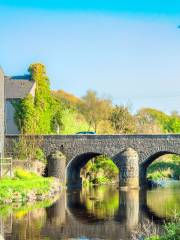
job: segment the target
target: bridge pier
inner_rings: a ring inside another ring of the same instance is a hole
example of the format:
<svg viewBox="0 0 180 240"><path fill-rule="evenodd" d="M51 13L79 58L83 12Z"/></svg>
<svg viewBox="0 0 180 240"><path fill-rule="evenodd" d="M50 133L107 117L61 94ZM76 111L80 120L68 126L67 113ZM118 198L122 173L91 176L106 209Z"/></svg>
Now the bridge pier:
<svg viewBox="0 0 180 240"><path fill-rule="evenodd" d="M139 158L137 152L131 148L128 148L120 154L119 158L119 182L120 188L125 189L130 189L135 188L135 189L139 188Z"/></svg>
<svg viewBox="0 0 180 240"><path fill-rule="evenodd" d="M59 178L60 181L64 186L66 182L65 176L66 162L66 157L59 151L57 151L53 153L48 157L48 174L49 178L50 176L54 177Z"/></svg>

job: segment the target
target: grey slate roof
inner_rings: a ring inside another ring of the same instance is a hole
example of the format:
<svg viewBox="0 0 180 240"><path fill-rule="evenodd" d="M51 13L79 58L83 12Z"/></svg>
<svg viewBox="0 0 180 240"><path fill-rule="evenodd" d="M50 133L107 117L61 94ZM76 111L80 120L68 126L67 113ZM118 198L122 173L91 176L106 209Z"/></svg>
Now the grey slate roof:
<svg viewBox="0 0 180 240"><path fill-rule="evenodd" d="M8 99L20 99L25 97L29 94L32 94L34 97L35 91L35 82L31 80L29 75L25 75L23 76L17 76L9 77L5 76L5 98Z"/></svg>

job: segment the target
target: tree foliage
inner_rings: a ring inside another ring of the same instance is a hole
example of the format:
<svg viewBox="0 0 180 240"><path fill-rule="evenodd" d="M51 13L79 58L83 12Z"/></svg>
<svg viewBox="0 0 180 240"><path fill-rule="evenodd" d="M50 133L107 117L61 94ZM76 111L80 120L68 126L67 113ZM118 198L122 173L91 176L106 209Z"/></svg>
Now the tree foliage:
<svg viewBox="0 0 180 240"><path fill-rule="evenodd" d="M84 97L82 97L82 101L79 106L79 109L80 111L84 116L89 125L90 128L93 128L94 131L97 132L99 123L103 120L107 120L112 106L111 100L107 99L102 99L97 96L97 93L91 90L90 89Z"/></svg>
<svg viewBox="0 0 180 240"><path fill-rule="evenodd" d="M144 108L139 111L136 116L137 131L141 133L179 133L180 131L180 116L176 113L171 114L173 115L169 115L161 111L151 108Z"/></svg>
<svg viewBox="0 0 180 240"><path fill-rule="evenodd" d="M72 94L68 93L63 90L59 90L55 91L51 91L51 93L53 97L54 98L59 102L63 109L67 109L68 108L76 110L78 105L80 104L81 100L81 99L77 97Z"/></svg>
<svg viewBox="0 0 180 240"><path fill-rule="evenodd" d="M134 133L135 131L135 122L133 117L130 112L129 113L128 107L122 106L115 106L115 107L112 111L111 115L110 115L109 119L114 130L116 134L121 134Z"/></svg>
<svg viewBox="0 0 180 240"><path fill-rule="evenodd" d="M81 173L81 177L82 175L83 179L87 180L91 183L95 184L102 183L106 183L117 182L118 180L118 175L119 171L117 167L113 162L113 161L105 156L101 155L101 156L96 157L89 161L82 170Z"/></svg>

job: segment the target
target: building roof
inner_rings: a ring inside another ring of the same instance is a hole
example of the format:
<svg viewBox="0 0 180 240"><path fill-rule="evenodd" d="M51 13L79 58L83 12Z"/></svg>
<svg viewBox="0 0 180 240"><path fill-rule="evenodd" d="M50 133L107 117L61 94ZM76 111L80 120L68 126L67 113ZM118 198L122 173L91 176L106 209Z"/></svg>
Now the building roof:
<svg viewBox="0 0 180 240"><path fill-rule="evenodd" d="M36 85L34 81L30 80L30 76L29 75L25 75L23 76L17 76L9 77L5 76L5 98L8 99L20 99L25 97L29 94L32 94L33 97L35 94L35 85Z"/></svg>

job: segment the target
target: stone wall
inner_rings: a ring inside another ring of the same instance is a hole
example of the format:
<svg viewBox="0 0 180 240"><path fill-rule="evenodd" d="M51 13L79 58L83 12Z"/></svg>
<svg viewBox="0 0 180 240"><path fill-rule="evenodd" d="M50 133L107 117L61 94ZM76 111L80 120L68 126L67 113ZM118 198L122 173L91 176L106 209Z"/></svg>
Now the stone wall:
<svg viewBox="0 0 180 240"><path fill-rule="evenodd" d="M4 144L4 74L1 68L0 69L0 158L3 154Z"/></svg>

